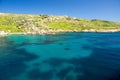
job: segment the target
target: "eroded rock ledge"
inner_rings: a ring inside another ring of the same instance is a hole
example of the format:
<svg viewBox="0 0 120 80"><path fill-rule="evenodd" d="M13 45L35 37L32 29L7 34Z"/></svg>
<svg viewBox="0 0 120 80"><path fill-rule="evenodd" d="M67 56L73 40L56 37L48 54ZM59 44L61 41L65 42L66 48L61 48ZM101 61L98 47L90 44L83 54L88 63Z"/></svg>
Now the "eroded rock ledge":
<svg viewBox="0 0 120 80"><path fill-rule="evenodd" d="M56 34L64 32L120 32L120 29L112 30L96 30L92 29L90 30L84 30L80 31L76 30L72 31L74 30L54 30L56 31L52 30L46 30L48 31L44 30L43 30L35 32L16 32L12 33L3 31L0 31L0 37L7 36L8 35L17 34L30 35L41 35L52 34Z"/></svg>

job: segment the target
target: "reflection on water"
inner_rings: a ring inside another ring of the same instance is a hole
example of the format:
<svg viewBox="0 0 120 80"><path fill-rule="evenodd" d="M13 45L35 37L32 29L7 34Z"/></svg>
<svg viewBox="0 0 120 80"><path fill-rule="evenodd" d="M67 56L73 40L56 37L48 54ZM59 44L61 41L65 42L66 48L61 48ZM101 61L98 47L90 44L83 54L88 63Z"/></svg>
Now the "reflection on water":
<svg viewBox="0 0 120 80"><path fill-rule="evenodd" d="M30 35L8 35L10 36L0 38L0 80L120 80L120 33L64 33L66 34L48 35L34 35L36 36Z"/></svg>

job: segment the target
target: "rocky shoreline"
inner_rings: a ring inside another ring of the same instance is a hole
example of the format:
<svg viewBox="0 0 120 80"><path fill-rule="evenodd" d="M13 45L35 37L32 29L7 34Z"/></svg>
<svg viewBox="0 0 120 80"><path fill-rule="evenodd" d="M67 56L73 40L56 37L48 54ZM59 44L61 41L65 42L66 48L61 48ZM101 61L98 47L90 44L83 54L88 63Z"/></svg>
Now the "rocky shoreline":
<svg viewBox="0 0 120 80"><path fill-rule="evenodd" d="M97 33L102 32L120 32L120 30L116 29L117 30L96 30L92 29L90 30L84 30L80 31L76 30L72 31L73 30L58 30L54 31L52 30L48 31L42 30L38 32L18 32L12 33L8 32L0 31L0 37L7 36L8 35L17 34L30 35L40 35L51 34L55 34L63 32L99 32Z"/></svg>
<svg viewBox="0 0 120 80"><path fill-rule="evenodd" d="M74 30L55 30L57 31L51 30L48 31L42 30L38 32L16 32L12 33L10 32L0 31L0 37L3 37L9 35L17 34L30 35L41 35L52 34L56 34L64 32L99 32L97 33L102 32L120 32L120 29L110 30L96 30L93 29L89 30L84 30L80 31L76 30L72 31Z"/></svg>
<svg viewBox="0 0 120 80"><path fill-rule="evenodd" d="M90 30L81 30L83 31L76 30L72 31L74 30L50 30L48 31L42 30L38 32L10 32L0 31L0 37L4 37L4 36L17 34L20 35L18 34L29 35L41 35L54 34L64 33L69 32L84 32L82 33L87 32L94 32L98 33L101 32L105 33L110 32L120 32L120 29L112 30L96 30L92 29Z"/></svg>

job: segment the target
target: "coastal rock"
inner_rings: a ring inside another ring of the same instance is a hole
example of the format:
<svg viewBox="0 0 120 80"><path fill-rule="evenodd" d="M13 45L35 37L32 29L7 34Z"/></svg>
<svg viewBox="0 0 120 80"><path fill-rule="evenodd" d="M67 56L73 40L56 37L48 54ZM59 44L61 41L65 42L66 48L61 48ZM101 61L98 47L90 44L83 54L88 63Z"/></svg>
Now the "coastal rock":
<svg viewBox="0 0 120 80"><path fill-rule="evenodd" d="M0 36L7 36L5 35L9 34L4 31L0 31Z"/></svg>

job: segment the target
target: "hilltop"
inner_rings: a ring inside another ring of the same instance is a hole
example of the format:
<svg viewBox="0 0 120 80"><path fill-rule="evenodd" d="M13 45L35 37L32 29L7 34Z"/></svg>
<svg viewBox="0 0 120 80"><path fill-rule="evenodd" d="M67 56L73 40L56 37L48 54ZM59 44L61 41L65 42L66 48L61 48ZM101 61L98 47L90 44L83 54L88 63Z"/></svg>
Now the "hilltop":
<svg viewBox="0 0 120 80"><path fill-rule="evenodd" d="M14 14L4 13L0 13L0 32L1 34L8 33L8 34L11 33L21 33L30 34L28 33L33 34L46 34L60 32L113 32L120 31L120 23L118 22L113 22L102 20L96 20L98 19L90 20L78 18L75 18L67 16L61 16L45 15L41 15L43 14L37 15L21 14Z"/></svg>

